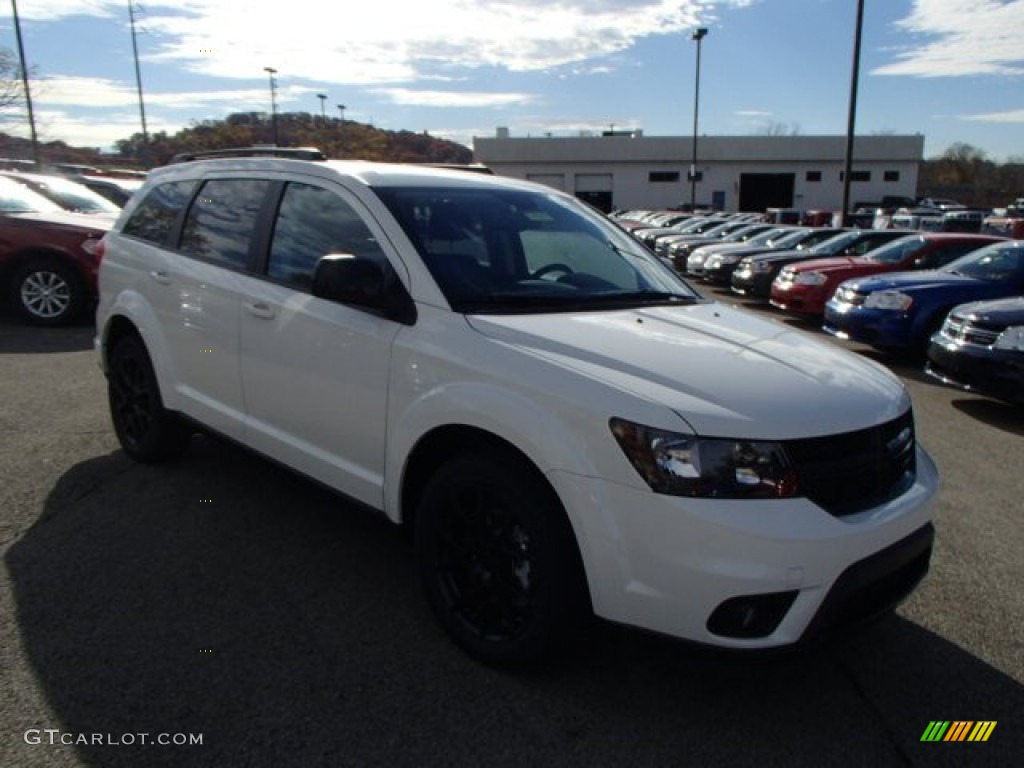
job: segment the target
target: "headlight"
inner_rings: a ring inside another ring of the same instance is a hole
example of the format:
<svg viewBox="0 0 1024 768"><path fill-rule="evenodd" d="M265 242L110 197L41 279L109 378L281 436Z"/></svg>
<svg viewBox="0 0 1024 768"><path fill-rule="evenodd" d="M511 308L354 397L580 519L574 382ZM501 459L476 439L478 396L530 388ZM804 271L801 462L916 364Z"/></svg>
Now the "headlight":
<svg viewBox="0 0 1024 768"><path fill-rule="evenodd" d="M796 273L795 283L801 285L816 286L823 285L827 279L825 275L815 272Z"/></svg>
<svg viewBox="0 0 1024 768"><path fill-rule="evenodd" d="M670 495L713 498L782 498L796 495L798 485L796 472L782 446L773 442L698 437L665 431L614 418L610 422L612 433L634 468L655 492Z"/></svg>
<svg viewBox="0 0 1024 768"><path fill-rule="evenodd" d="M756 273L767 273L772 271L772 266L769 262L755 261L752 264L752 270Z"/></svg>
<svg viewBox="0 0 1024 768"><path fill-rule="evenodd" d="M993 345L994 348L1006 350L1024 351L1024 326L1011 326L1002 332Z"/></svg>
<svg viewBox="0 0 1024 768"><path fill-rule="evenodd" d="M709 270L717 268L722 262L722 257L713 255L705 260L705 269Z"/></svg>
<svg viewBox="0 0 1024 768"><path fill-rule="evenodd" d="M886 310L891 310L904 311L910 308L913 303L912 297L897 291L887 290L874 292L868 295L863 304L864 308L874 308Z"/></svg>
<svg viewBox="0 0 1024 768"><path fill-rule="evenodd" d="M736 255L728 254L723 254L718 257L720 264L732 264L736 263L740 261L740 257Z"/></svg>

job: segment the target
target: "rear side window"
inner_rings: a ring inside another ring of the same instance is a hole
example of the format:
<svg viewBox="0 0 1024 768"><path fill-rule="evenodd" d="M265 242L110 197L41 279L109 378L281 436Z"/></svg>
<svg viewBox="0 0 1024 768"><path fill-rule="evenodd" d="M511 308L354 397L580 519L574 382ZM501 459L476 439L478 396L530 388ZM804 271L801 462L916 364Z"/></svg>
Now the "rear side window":
<svg viewBox="0 0 1024 768"><path fill-rule="evenodd" d="M387 260L371 231L353 208L336 194L325 189L300 183L289 183L285 189L274 228L267 270L269 276L307 291L311 288L314 270L319 259L328 253L348 253L373 259L384 265Z"/></svg>
<svg viewBox="0 0 1024 768"><path fill-rule="evenodd" d="M260 210L270 181L251 179L220 179L206 181L197 194L185 221L180 248L183 254L242 270L247 266L250 245Z"/></svg>
<svg viewBox="0 0 1024 768"><path fill-rule="evenodd" d="M181 181L160 184L149 191L123 226L121 233L160 245L165 245L181 212L188 203L195 185L195 181Z"/></svg>

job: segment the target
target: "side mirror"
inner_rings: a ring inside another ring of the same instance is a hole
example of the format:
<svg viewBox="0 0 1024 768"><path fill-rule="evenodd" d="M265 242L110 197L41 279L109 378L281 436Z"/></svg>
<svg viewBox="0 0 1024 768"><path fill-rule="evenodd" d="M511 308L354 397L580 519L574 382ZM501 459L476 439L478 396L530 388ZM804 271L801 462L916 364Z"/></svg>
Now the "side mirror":
<svg viewBox="0 0 1024 768"><path fill-rule="evenodd" d="M404 324L411 325L416 321L416 310L411 298L395 275L386 269L377 261L347 253L329 253L318 260L313 277L312 294L319 298L365 309Z"/></svg>

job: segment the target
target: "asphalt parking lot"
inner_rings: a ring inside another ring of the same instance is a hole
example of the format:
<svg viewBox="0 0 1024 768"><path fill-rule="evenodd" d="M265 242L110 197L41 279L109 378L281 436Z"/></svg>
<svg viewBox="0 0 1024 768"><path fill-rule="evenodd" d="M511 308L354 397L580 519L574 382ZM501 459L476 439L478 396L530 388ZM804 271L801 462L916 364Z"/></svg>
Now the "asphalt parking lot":
<svg viewBox="0 0 1024 768"><path fill-rule="evenodd" d="M0 666L0 766L748 766L1010 766L1024 757L1024 485L1024 410L930 383L915 365L878 357L902 375L914 397L919 437L940 465L944 486L936 506L937 540L931 575L896 616L822 648L797 655L751 658L719 654L597 623L570 658L546 668L516 675L485 668L464 657L443 635L419 594L409 543L386 522L253 455L213 439L197 438L183 462L165 467L136 466L119 452L107 418L104 381L95 363L89 326L50 330L23 327L4 313L0 318L0 538L3 560ZM934 721L996 721L987 743L921 742L926 727ZM165 734L168 741L201 737L202 744L152 744Z"/></svg>

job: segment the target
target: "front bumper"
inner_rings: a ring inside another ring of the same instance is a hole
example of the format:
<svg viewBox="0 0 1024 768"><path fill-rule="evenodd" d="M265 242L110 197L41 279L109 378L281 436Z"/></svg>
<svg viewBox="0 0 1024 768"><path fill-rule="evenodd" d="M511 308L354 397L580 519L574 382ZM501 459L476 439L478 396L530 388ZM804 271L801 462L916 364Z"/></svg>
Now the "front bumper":
<svg viewBox="0 0 1024 768"><path fill-rule="evenodd" d="M870 308L842 303L831 300L825 305L823 330L831 335L841 338L864 343L883 349L905 349L913 346L912 327L912 317L906 313L895 311Z"/></svg>
<svg viewBox="0 0 1024 768"><path fill-rule="evenodd" d="M757 273L750 271L742 271L738 270L731 276L731 287L733 291L742 295L763 298L769 298L772 283L777 273L772 272L768 273Z"/></svg>
<svg viewBox="0 0 1024 768"><path fill-rule="evenodd" d="M1010 350L1001 350L966 344L957 344L937 334L932 337L927 354L928 362L925 369L927 374L952 386L990 396L1010 402L1024 404L1024 353Z"/></svg>
<svg viewBox="0 0 1024 768"><path fill-rule="evenodd" d="M916 482L907 492L885 504L841 519L829 515L807 499L748 501L678 498L557 471L549 476L564 502L579 541L595 613L607 619L717 647L752 649L792 645L822 634L841 621L888 609L908 594L927 569L930 554L931 528L930 501L938 487L936 466L919 446ZM782 595L792 595L792 600L782 600L781 613L765 633L755 637L712 630L712 617L730 602L764 598L771 601Z"/></svg>

